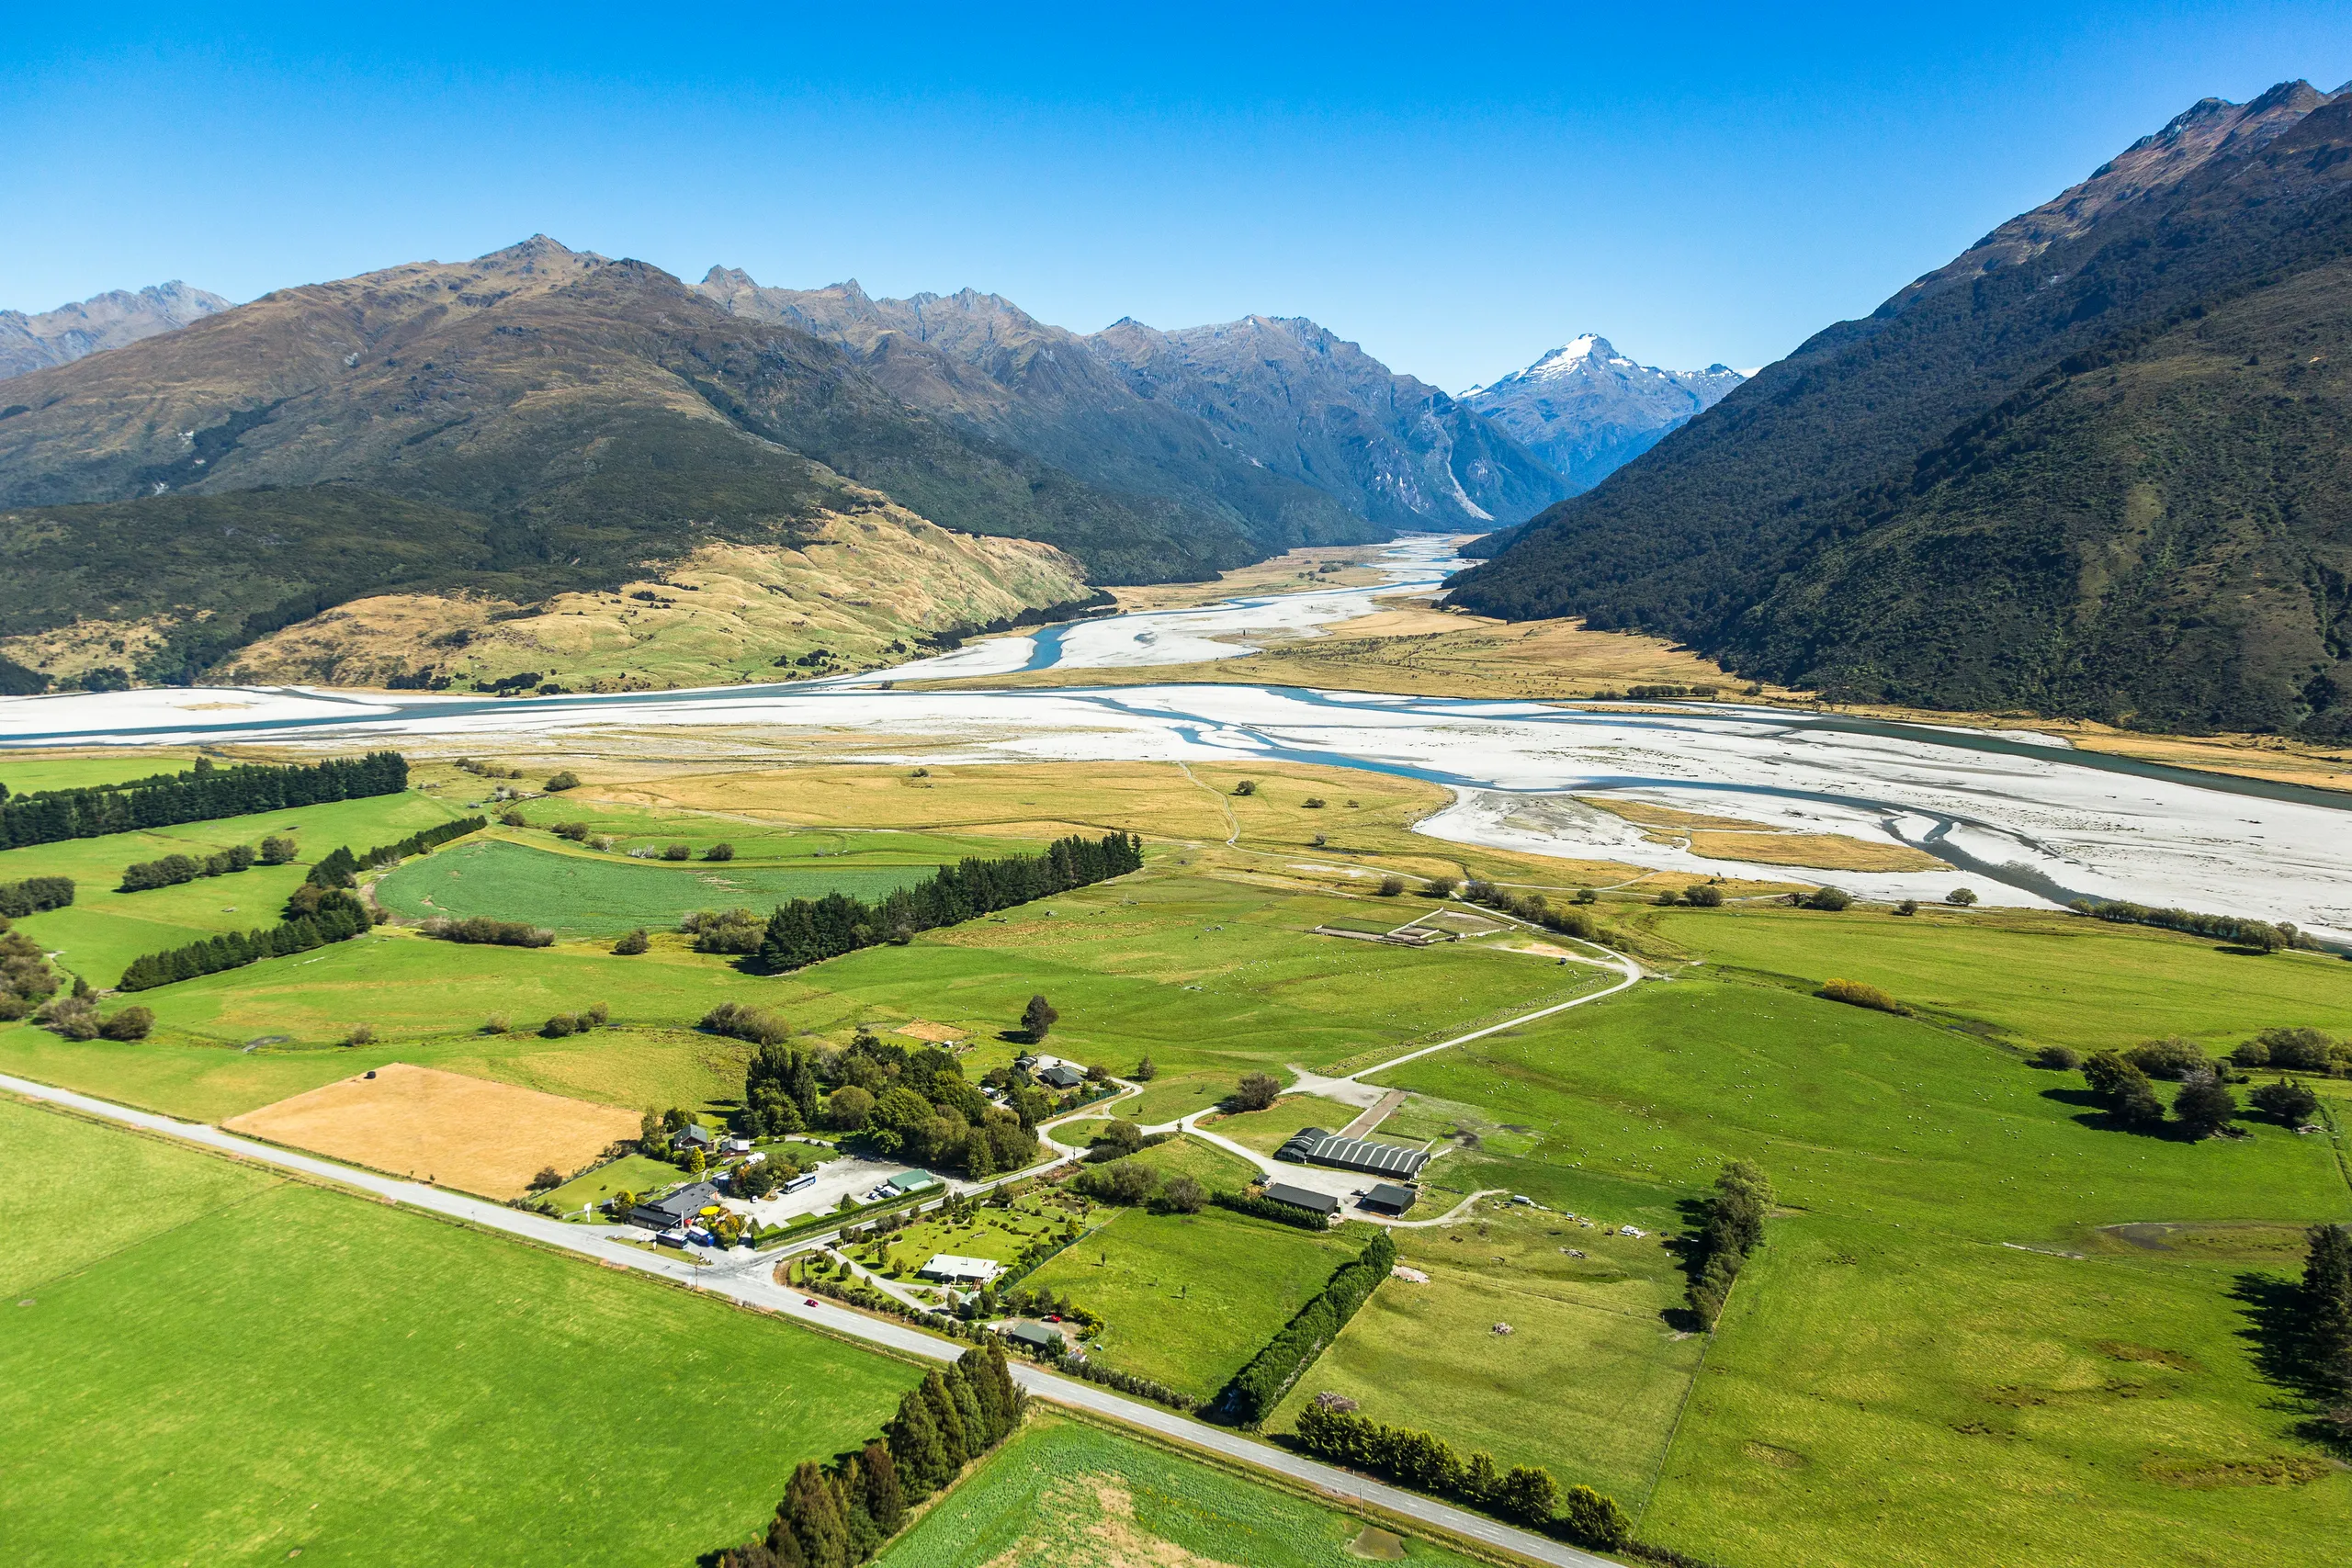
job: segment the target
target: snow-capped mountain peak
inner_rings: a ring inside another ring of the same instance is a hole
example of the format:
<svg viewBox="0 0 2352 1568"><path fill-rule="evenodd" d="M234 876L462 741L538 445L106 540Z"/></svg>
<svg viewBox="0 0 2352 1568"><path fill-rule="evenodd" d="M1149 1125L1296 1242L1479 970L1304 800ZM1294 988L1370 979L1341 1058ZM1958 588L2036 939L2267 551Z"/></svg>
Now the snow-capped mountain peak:
<svg viewBox="0 0 2352 1568"><path fill-rule="evenodd" d="M1546 353L1523 369L1464 393L1461 400L1491 419L1552 465L1578 491L1589 488L1736 388L1746 376L1718 363L1700 371L1674 371L1640 364L1597 333L1586 333Z"/></svg>

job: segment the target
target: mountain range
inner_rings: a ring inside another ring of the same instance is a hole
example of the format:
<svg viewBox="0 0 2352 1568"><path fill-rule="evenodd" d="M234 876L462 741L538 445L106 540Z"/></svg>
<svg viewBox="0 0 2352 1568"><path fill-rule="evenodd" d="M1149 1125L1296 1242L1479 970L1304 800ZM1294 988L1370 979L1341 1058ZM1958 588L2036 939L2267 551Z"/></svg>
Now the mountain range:
<svg viewBox="0 0 2352 1568"><path fill-rule="evenodd" d="M1742 373L1719 363L1699 371L1674 371L1645 366L1622 355L1604 338L1588 333L1550 352L1522 370L1462 394L1462 401L1505 430L1565 479L1573 494L1588 491L1724 397L1746 378Z"/></svg>
<svg viewBox="0 0 2352 1568"><path fill-rule="evenodd" d="M2352 727L2352 96L2292 81L2242 105L2205 99L2052 200L2010 220L1862 319L1831 325L1599 485L1492 541L1495 558L1454 579L1453 604L1511 618L1580 615L1594 628L1637 628L1689 642L1742 672L1846 698L1962 710L2021 708L2160 728L2287 730L2334 739Z"/></svg>
<svg viewBox="0 0 2352 1568"><path fill-rule="evenodd" d="M294 678L472 679L479 658L388 646L402 626L479 644L484 615L508 620L565 594L611 594L724 548L739 586L797 601L788 570L745 555L841 545L844 520L885 518L910 557L968 578L901 631L918 637L1004 617L1088 596L1089 584L1197 580L1302 544L1379 541L1402 529L1478 530L1527 518L1568 492L1559 476L1476 412L1307 321L1265 318L1166 333L1127 321L1083 339L978 292L875 301L853 283L808 292L762 288L741 272L718 268L694 288L647 264L577 252L542 235L466 264L422 263L271 294L166 331L162 312L175 299L218 302L193 290L144 290L148 314L86 310L88 324L148 334L15 377L0 407L0 538L15 579L0 616L0 680L21 688L50 678L183 681L233 665ZM300 628L334 610L339 626L379 628L367 647ZM971 536L1027 542L1047 555L964 550L946 540Z"/></svg>
<svg viewBox="0 0 2352 1568"><path fill-rule="evenodd" d="M174 330L232 307L229 300L176 280L130 292L117 289L38 314L0 310L0 381Z"/></svg>

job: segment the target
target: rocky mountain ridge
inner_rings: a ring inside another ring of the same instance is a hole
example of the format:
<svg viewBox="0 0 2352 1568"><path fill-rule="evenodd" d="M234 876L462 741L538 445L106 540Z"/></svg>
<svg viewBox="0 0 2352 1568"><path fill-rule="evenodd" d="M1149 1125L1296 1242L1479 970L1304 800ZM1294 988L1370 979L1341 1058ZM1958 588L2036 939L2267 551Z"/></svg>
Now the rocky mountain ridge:
<svg viewBox="0 0 2352 1568"><path fill-rule="evenodd" d="M0 381L172 331L234 307L221 297L175 280L132 291L114 290L37 314L0 310Z"/></svg>

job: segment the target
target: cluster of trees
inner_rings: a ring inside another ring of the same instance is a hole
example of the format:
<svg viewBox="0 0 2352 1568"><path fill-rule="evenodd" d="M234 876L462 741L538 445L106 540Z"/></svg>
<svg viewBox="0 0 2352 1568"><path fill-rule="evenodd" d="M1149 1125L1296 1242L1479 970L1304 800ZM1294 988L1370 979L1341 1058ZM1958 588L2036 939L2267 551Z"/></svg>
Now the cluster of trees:
<svg viewBox="0 0 2352 1568"><path fill-rule="evenodd" d="M576 1033L583 1033L610 1023L609 1005L599 1002L577 1013L559 1013L548 1019L538 1032L546 1038L565 1038Z"/></svg>
<svg viewBox="0 0 2352 1568"><path fill-rule="evenodd" d="M2306 1264L2294 1305L2294 1355L2304 1376L2333 1405L2327 1418L2344 1438L2352 1438L2352 1226L2322 1224L2308 1231Z"/></svg>
<svg viewBox="0 0 2352 1568"><path fill-rule="evenodd" d="M1280 1096L1282 1085L1269 1074L1254 1071L1242 1075L1223 1104L1229 1110L1239 1113L1264 1110L1274 1104Z"/></svg>
<svg viewBox="0 0 2352 1568"><path fill-rule="evenodd" d="M929 1370L919 1386L907 1393L879 1438L826 1465L806 1461L795 1472L765 1536L718 1553L718 1568L842 1568L869 1560L902 1526L908 1509L950 1483L967 1463L991 1451L1020 1425L1027 1398L1014 1386L1002 1349L992 1342L967 1351L944 1371Z"/></svg>
<svg viewBox="0 0 2352 1568"><path fill-rule="evenodd" d="M2270 1067L2343 1077L2352 1073L2352 1040L2335 1040L2315 1028L2274 1028L2234 1048L2231 1060L2241 1067Z"/></svg>
<svg viewBox="0 0 2352 1568"><path fill-rule="evenodd" d="M1865 983L1833 977L1824 982L1817 994L1824 998L1897 1015L1908 1015L1911 1010L1883 989Z"/></svg>
<svg viewBox="0 0 2352 1568"><path fill-rule="evenodd" d="M2178 908L2156 908L2118 899L2096 903L2079 899L2071 906L2075 910L2111 922L2145 925L2219 940L2264 952L2316 945L2290 923L2272 923L2251 919L2199 913Z"/></svg>
<svg viewBox="0 0 2352 1568"><path fill-rule="evenodd" d="M446 822L422 830L396 842L373 848L358 858L356 870L372 870L394 863L404 858L426 852L454 840L482 829L488 826L487 818L476 816Z"/></svg>
<svg viewBox="0 0 2352 1568"><path fill-rule="evenodd" d="M10 928L8 918L0 915L0 1022L22 1020L57 992L60 982L49 965L43 949L29 937Z"/></svg>
<svg viewBox="0 0 2352 1568"><path fill-rule="evenodd" d="M1786 903L1792 907L1833 912L1839 912L1849 908L1852 903L1851 896L1842 889L1824 885L1807 893L1792 893L1786 897Z"/></svg>
<svg viewBox="0 0 2352 1568"><path fill-rule="evenodd" d="M1005 1090L1006 1106L990 1105L952 1055L929 1045L911 1052L861 1031L845 1049L794 1044L788 1026L773 1013L729 1003L715 1009L703 1020L703 1027L757 1043L747 1069L740 1126L748 1135L775 1137L820 1126L862 1135L877 1154L980 1179L1035 1163L1042 1154L1034 1130L1038 1117L1053 1109L1046 1097L1012 1086Z"/></svg>
<svg viewBox="0 0 2352 1568"><path fill-rule="evenodd" d="M1393 1269L1396 1255L1394 1240L1385 1228L1376 1232L1357 1258L1336 1270L1323 1291L1294 1317L1221 1391L1216 1404L1220 1414L1238 1425L1254 1427L1271 1413L1292 1384L1335 1337Z"/></svg>
<svg viewBox="0 0 2352 1568"><path fill-rule="evenodd" d="M142 1006L128 1007L102 1019L85 982L78 981L70 994L51 999L36 1012L36 1021L68 1040L84 1041L98 1038L124 1042L146 1039L153 1027L153 1011Z"/></svg>
<svg viewBox="0 0 2352 1568"><path fill-rule="evenodd" d="M1181 1174L1166 1177L1147 1164L1121 1157L1109 1164L1081 1171L1072 1183L1074 1190L1090 1199L1123 1206L1148 1206L1156 1213L1195 1214L1211 1201L1209 1190L1194 1178Z"/></svg>
<svg viewBox="0 0 2352 1568"><path fill-rule="evenodd" d="M2120 1124L2151 1132L2165 1124L2166 1109L2151 1084L2151 1073L2180 1079L2182 1086L2174 1101L2171 1117L2179 1133L2194 1141L2225 1130L2240 1108L2221 1079L2221 1070L2194 1046L2180 1041L2148 1042L2125 1053L2098 1052L2081 1065L2085 1079L2101 1104Z"/></svg>
<svg viewBox="0 0 2352 1568"><path fill-rule="evenodd" d="M1703 1202L1701 1227L1690 1242L1685 1259L1690 1274L1687 1295L1690 1307L1706 1328L1714 1326L1743 1263L1762 1239L1765 1218L1772 1201L1772 1190L1762 1169L1747 1161L1736 1160L1726 1163L1717 1176L1713 1190Z"/></svg>
<svg viewBox="0 0 2352 1568"><path fill-rule="evenodd" d="M724 910L709 909L690 912L683 918L678 930L693 938L692 945L697 953L729 955L748 955L759 953L767 934L767 921L750 908L740 907Z"/></svg>
<svg viewBox="0 0 2352 1568"><path fill-rule="evenodd" d="M1713 908L1722 907L1724 899L1720 887L1711 883L1693 885L1684 889L1663 889L1656 897L1655 903L1661 907L1684 906Z"/></svg>
<svg viewBox="0 0 2352 1568"><path fill-rule="evenodd" d="M17 919L71 905L74 899L75 885L71 878L60 876L36 876L11 883L0 883L0 919Z"/></svg>
<svg viewBox="0 0 2352 1568"><path fill-rule="evenodd" d="M1141 869L1142 843L1138 837L1114 832L1092 841L1076 834L1052 843L1045 853L989 860L969 858L910 888L894 891L876 905L835 892L817 900L797 899L777 908L768 920L758 953L763 964L773 972L794 969L883 942L904 942L921 931L950 925Z"/></svg>
<svg viewBox="0 0 2352 1568"><path fill-rule="evenodd" d="M1501 910L1519 919L1580 940L1596 940L1600 931L1593 918L1580 909L1554 908L1542 895L1522 895L1482 880L1474 879L1462 886L1461 896L1466 901ZM1452 884L1442 878L1430 889L1433 896L1445 897L1453 893Z"/></svg>
<svg viewBox="0 0 2352 1568"><path fill-rule="evenodd" d="M1129 1395L1148 1400L1186 1414L1195 1411L1201 1403L1197 1398L1160 1382L1099 1363L1081 1353L1071 1350L1057 1352L1046 1347L1025 1348L1044 1365L1062 1374L1094 1382Z"/></svg>
<svg viewBox="0 0 2352 1568"><path fill-rule="evenodd" d="M132 863L125 867L117 891L125 893L160 888L244 871L259 862L259 851L252 845L235 845L200 858L176 852L151 862Z"/></svg>
<svg viewBox="0 0 2352 1568"><path fill-rule="evenodd" d="M131 963L118 984L118 990L138 991L242 966L271 957L288 955L362 935L374 924L370 911L346 890L307 886L297 894L314 893L307 911L271 928L226 934L162 953L142 955Z"/></svg>
<svg viewBox="0 0 2352 1568"><path fill-rule="evenodd" d="M551 945L556 938L552 931L521 922L505 921L485 917L457 919L437 916L424 922L421 929L427 937L462 943L541 948Z"/></svg>
<svg viewBox="0 0 2352 1568"><path fill-rule="evenodd" d="M1555 1479L1544 1467L1518 1466L1500 1472L1489 1454L1476 1450L1465 1463L1443 1439L1427 1432L1392 1427L1318 1401L1307 1404L1296 1418L1297 1445L1317 1457L1376 1475L1423 1493L1454 1498L1535 1529L1565 1534L1583 1544L1602 1549L1621 1549L1631 1536L1631 1523L1613 1499L1580 1485L1563 1495Z"/></svg>
<svg viewBox="0 0 2352 1568"><path fill-rule="evenodd" d="M334 759L314 764L280 767L251 764L220 768L199 757L189 773L156 775L125 784L31 793L0 801L0 850L398 793L407 787L408 763L399 752L380 751L357 759Z"/></svg>

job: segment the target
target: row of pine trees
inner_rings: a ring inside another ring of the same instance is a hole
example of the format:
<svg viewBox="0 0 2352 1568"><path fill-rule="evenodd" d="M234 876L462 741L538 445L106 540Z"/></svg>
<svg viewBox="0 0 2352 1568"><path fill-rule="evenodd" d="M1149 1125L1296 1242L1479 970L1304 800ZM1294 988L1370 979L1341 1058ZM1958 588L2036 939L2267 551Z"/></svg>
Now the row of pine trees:
<svg viewBox="0 0 2352 1568"><path fill-rule="evenodd" d="M968 858L914 886L895 891L875 905L837 892L816 900L796 899L777 908L768 922L759 956L763 965L774 971L795 969L884 942L903 942L921 931L954 924L1138 870L1144 863L1140 838L1115 832L1091 841L1077 834L1053 842L1044 853L988 860Z"/></svg>
<svg viewBox="0 0 2352 1568"><path fill-rule="evenodd" d="M200 757L190 771L114 784L38 792L11 797L0 790L0 850L401 793L407 785L408 763L399 752L386 750L354 759L333 759L314 764L286 766L243 764L221 768Z"/></svg>
<svg viewBox="0 0 2352 1568"><path fill-rule="evenodd" d="M906 1393L881 1438L825 1465L805 1461L797 1468L765 1535L719 1553L718 1568L842 1568L869 1560L903 1525L907 1511L950 1483L968 1462L989 1452L1019 1426L1027 1399L1014 1384L1002 1348L992 1342L967 1352L947 1369L928 1371L919 1385Z"/></svg>

